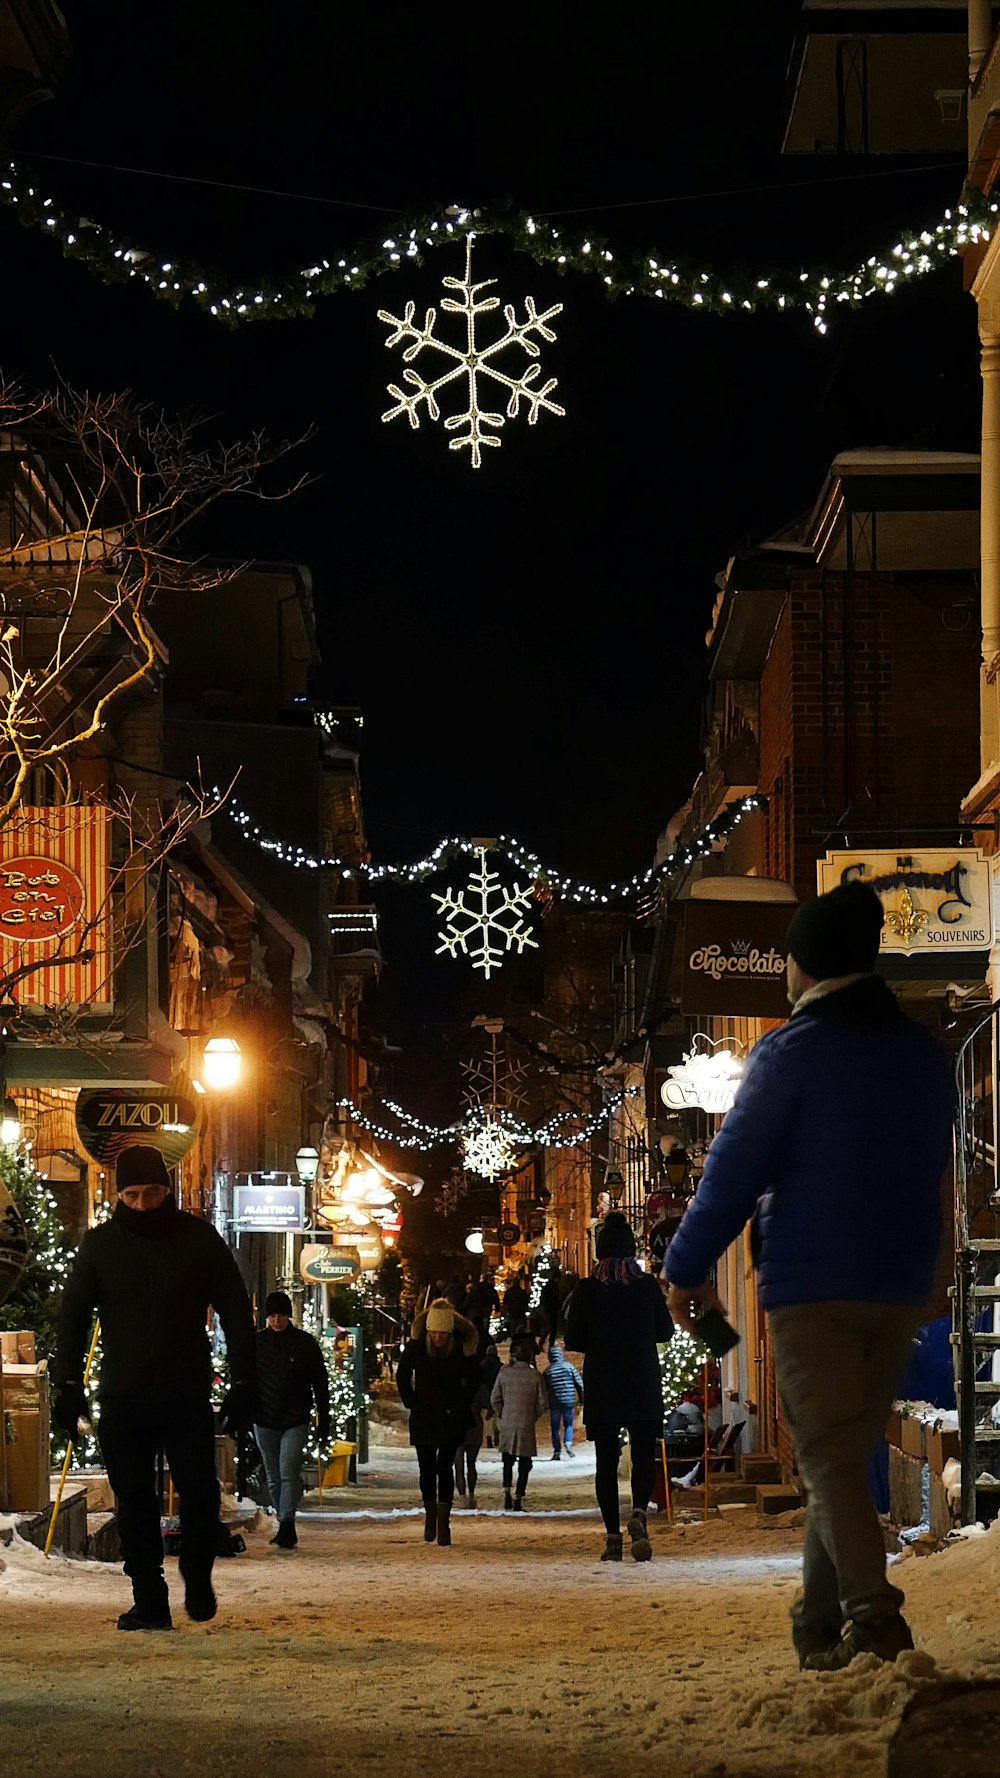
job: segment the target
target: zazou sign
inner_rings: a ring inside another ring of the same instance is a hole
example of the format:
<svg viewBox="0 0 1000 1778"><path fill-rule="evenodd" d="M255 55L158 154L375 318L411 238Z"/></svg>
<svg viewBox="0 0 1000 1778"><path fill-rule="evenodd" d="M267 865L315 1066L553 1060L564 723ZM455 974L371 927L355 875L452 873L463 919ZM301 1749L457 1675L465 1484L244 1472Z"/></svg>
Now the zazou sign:
<svg viewBox="0 0 1000 1778"><path fill-rule="evenodd" d="M743 1062L732 1050L720 1047L706 1050L691 1050L680 1063L667 1068L668 1077L661 1086L661 1097L665 1105L673 1111L700 1109L710 1114L723 1116L731 1109L742 1072Z"/></svg>

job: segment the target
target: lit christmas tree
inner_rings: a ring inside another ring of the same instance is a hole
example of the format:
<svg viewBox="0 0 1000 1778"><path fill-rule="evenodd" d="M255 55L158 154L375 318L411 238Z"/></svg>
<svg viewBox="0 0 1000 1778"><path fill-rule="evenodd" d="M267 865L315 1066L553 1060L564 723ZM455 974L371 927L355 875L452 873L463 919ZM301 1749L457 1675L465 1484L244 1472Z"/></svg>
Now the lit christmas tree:
<svg viewBox="0 0 1000 1778"><path fill-rule="evenodd" d="M75 1250L61 1222L55 1197L33 1166L28 1152L0 1145L0 1175L24 1223L28 1242L28 1259L19 1280L0 1307L0 1328L7 1330L32 1330L35 1335L37 1360L51 1359L54 1349L55 1325L62 1293Z"/></svg>
<svg viewBox="0 0 1000 1778"><path fill-rule="evenodd" d="M716 1364L705 1346L679 1327L675 1327L673 1336L669 1343L659 1348L661 1383L665 1416L671 1412L687 1394L701 1392L704 1380L704 1366L707 1360L710 1366L709 1380L711 1385Z"/></svg>
<svg viewBox="0 0 1000 1778"><path fill-rule="evenodd" d="M529 1294L529 1311L539 1307L543 1288L552 1273L556 1257L550 1244L545 1244L533 1265Z"/></svg>

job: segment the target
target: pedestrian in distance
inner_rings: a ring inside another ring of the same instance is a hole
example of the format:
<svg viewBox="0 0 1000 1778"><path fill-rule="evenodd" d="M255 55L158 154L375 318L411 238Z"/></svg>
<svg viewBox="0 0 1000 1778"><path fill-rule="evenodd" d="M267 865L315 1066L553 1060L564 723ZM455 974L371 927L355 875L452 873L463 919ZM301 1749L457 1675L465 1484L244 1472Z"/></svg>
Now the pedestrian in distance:
<svg viewBox="0 0 1000 1778"><path fill-rule="evenodd" d="M415 1317L408 1343L397 1368L397 1385L402 1402L409 1410L409 1438L417 1453L420 1488L425 1514L424 1541L445 1547L451 1544L450 1520L455 1488L455 1453L472 1424L472 1400L479 1385L479 1366L476 1356L480 1336L472 1323L456 1313L448 1299L440 1296Z"/></svg>
<svg viewBox="0 0 1000 1778"><path fill-rule="evenodd" d="M576 1368L566 1360L564 1349L557 1343L550 1343L548 1366L543 1375L550 1415L553 1450L551 1461L560 1461L562 1444L568 1458L574 1458L573 1441L574 1414L577 1400L582 1406L585 1398L582 1378Z"/></svg>
<svg viewBox="0 0 1000 1778"><path fill-rule="evenodd" d="M302 1490L302 1465L314 1406L321 1457L330 1440L329 1378L321 1347L313 1336L292 1324L292 1302L284 1291L273 1291L265 1299L266 1327L256 1335L256 1370L258 1405L254 1434L264 1462L271 1499L278 1519L278 1531L270 1542L286 1551L297 1546L296 1511Z"/></svg>
<svg viewBox="0 0 1000 1778"><path fill-rule="evenodd" d="M226 1338L231 1384L220 1414L223 1430L235 1433L252 1423L254 1403L254 1334L251 1304L232 1254L210 1222L179 1209L162 1155L150 1146L133 1146L120 1153L116 1165L117 1204L111 1219L85 1233L69 1273L57 1322L53 1421L74 1440L79 1422L91 1419L83 1380L84 1358L94 1313L100 1317L102 1349L98 1438L117 1506L117 1523L124 1568L132 1583L134 1605L117 1619L124 1631L170 1630L172 1621L165 1578L156 1467L162 1449L180 1499L180 1566L188 1617L203 1623L217 1614L211 1574L219 1536L220 1491L215 1469L215 1422L210 1397L212 1369L206 1326L210 1308L218 1312Z"/></svg>
<svg viewBox="0 0 1000 1778"><path fill-rule="evenodd" d="M494 1313L499 1313L501 1305L492 1274L488 1269L484 1269L481 1278L473 1284L470 1290L467 1311L468 1317L483 1333L485 1337L489 1337L491 1319Z"/></svg>
<svg viewBox="0 0 1000 1778"><path fill-rule="evenodd" d="M473 1418L464 1438L455 1452L455 1475L457 1491L460 1497L465 1497L468 1489L467 1504L471 1510L477 1510L476 1490L478 1481L477 1459L484 1438L484 1415L490 1413L490 1396L482 1381L472 1398L470 1406Z"/></svg>
<svg viewBox="0 0 1000 1778"><path fill-rule="evenodd" d="M511 1342L510 1363L499 1372L492 1390L491 1404L499 1422L505 1510L521 1511L534 1456L537 1452L536 1423L548 1406L544 1384L535 1367L535 1348L530 1335L525 1334ZM512 1496L515 1460L517 1467L516 1487Z"/></svg>
<svg viewBox="0 0 1000 1778"><path fill-rule="evenodd" d="M513 1282L508 1286L503 1299L503 1316L508 1340L520 1332L527 1322L529 1303L529 1294L526 1284L524 1270L518 1272Z"/></svg>
<svg viewBox="0 0 1000 1778"><path fill-rule="evenodd" d="M887 984L876 973L884 911L874 891L855 880L801 906L791 921L786 940L790 1019L754 1045L731 1109L709 1150L699 1188L666 1254L670 1304L680 1324L690 1328L694 1312L721 1305L709 1278L714 1265L751 1216L760 1301L768 1315L778 1392L808 1496L802 1592L792 1608L792 1640L802 1667L838 1670L863 1651L889 1662L914 1643L901 1610L904 1594L887 1579L883 1537L866 1475L932 1289L939 1240L941 1183L951 1148L953 1092L946 1056L931 1034L905 1017Z"/></svg>
<svg viewBox="0 0 1000 1778"><path fill-rule="evenodd" d="M653 1487L656 1442L662 1432L663 1408L658 1345L669 1341L674 1330L659 1283L638 1266L634 1234L624 1215L613 1210L606 1215L596 1240L597 1263L592 1274L575 1285L566 1320L566 1346L584 1353L585 1425L596 1451L595 1489L607 1536L601 1561L621 1561L623 1556L618 1479L621 1428L628 1432L631 1454L632 1509L627 1526L633 1560L650 1561L653 1549L648 1534L647 1511Z"/></svg>

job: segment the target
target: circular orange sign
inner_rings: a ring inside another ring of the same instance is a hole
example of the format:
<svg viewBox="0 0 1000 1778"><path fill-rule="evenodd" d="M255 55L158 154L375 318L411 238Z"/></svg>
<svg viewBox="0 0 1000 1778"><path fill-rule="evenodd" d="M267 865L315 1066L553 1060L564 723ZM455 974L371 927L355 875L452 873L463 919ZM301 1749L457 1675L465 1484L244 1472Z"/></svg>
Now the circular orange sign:
<svg viewBox="0 0 1000 1778"><path fill-rule="evenodd" d="M0 863L0 939L21 944L36 944L61 938L80 922L84 912L85 892L82 881L70 867L58 860L32 855Z"/></svg>

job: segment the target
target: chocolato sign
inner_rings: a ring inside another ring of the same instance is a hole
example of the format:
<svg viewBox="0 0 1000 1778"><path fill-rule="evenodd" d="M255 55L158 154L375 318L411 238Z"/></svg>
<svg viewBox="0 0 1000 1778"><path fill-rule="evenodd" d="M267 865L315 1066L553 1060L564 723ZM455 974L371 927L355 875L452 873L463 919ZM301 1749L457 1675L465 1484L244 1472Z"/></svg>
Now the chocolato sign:
<svg viewBox="0 0 1000 1778"><path fill-rule="evenodd" d="M140 1144L157 1148L168 1166L176 1165L193 1145L198 1126L199 1108L193 1094L162 1089L106 1088L78 1095L76 1109L76 1126L82 1143L88 1154L103 1164L112 1163L123 1149Z"/></svg>
<svg viewBox="0 0 1000 1778"><path fill-rule="evenodd" d="M817 864L817 881L819 893L856 880L869 885L881 899L885 916L880 951L898 956L939 955L945 968L947 955L956 951L989 951L993 941L990 860L976 847L912 852L888 849L828 852Z"/></svg>
<svg viewBox="0 0 1000 1778"><path fill-rule="evenodd" d="M784 937L795 907L787 902L702 900L690 900L685 905L681 1011L685 1014L782 1018L787 1016Z"/></svg>

